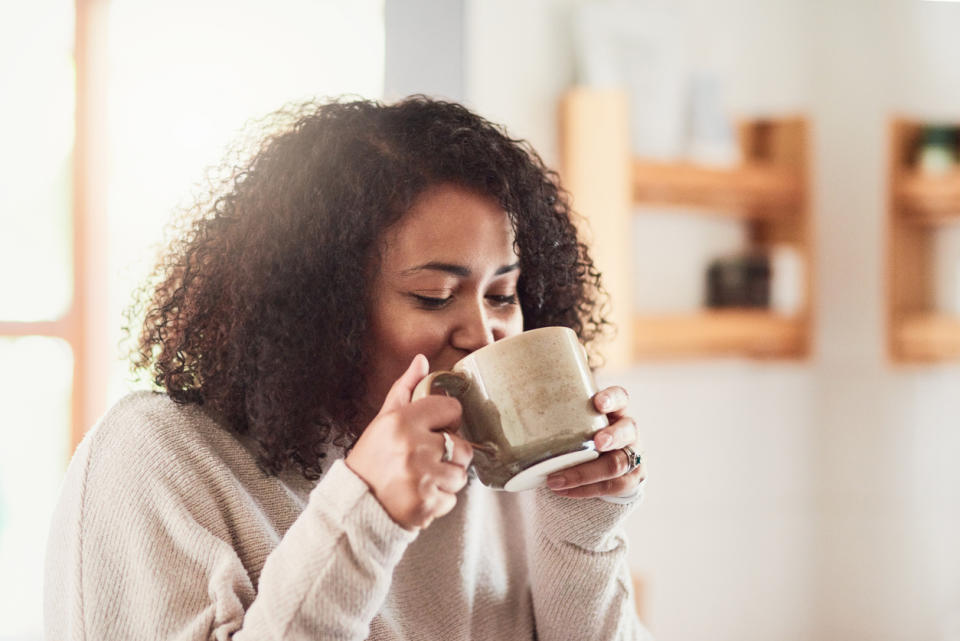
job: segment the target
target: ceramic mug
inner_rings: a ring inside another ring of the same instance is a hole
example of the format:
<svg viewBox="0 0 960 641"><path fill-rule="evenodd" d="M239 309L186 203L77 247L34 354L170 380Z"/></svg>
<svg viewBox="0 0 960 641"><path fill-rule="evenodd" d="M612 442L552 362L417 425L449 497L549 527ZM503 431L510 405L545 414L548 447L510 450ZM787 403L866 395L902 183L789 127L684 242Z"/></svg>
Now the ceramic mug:
<svg viewBox="0 0 960 641"><path fill-rule="evenodd" d="M583 348L574 331L565 327L544 327L499 340L475 351L460 360L448 371L433 372L420 381L413 393L414 400L424 397L438 387L458 399L463 407L460 435L474 445L473 465L480 481L489 487L511 491L531 489L544 483L549 474L599 457L592 439L595 432L609 424L606 416L595 409L592 398L598 391Z"/></svg>

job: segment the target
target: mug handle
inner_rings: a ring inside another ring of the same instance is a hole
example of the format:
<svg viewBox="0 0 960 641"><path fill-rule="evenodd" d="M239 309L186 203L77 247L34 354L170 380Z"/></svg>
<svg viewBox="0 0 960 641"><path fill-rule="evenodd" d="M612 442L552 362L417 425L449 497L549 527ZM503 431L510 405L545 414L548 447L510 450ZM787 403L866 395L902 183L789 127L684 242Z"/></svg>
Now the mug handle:
<svg viewBox="0 0 960 641"><path fill-rule="evenodd" d="M458 398L466 391L470 383L468 377L462 374L450 371L441 370L429 374L416 385L412 394L411 402L425 397L431 394L434 386L439 387L451 395ZM494 443L482 444L466 440L473 448L495 455L498 450Z"/></svg>
<svg viewBox="0 0 960 641"><path fill-rule="evenodd" d="M464 375L449 371L442 370L430 373L419 382L414 389L411 400L415 401L430 395L435 385L455 397L462 395L469 385L469 381Z"/></svg>

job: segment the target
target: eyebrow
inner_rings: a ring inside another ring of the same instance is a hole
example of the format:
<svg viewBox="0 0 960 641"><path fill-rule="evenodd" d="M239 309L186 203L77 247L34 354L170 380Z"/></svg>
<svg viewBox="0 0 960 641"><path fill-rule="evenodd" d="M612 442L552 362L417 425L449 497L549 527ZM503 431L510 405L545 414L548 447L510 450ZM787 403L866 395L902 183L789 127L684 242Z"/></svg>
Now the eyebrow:
<svg viewBox="0 0 960 641"><path fill-rule="evenodd" d="M424 264L403 270L401 273L406 276L426 270L448 273L461 277L469 277L472 273L470 269L462 265L440 262L429 262ZM495 272L497 276L520 269L519 261L511 264L499 267Z"/></svg>

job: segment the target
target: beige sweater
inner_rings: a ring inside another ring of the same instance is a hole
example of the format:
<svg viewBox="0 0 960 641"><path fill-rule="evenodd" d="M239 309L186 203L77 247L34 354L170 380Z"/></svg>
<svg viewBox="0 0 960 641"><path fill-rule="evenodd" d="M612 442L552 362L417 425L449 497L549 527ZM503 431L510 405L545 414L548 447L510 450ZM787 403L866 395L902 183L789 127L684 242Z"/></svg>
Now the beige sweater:
<svg viewBox="0 0 960 641"><path fill-rule="evenodd" d="M361 479L337 459L316 484L294 474L272 477L259 471L250 447L195 406L178 406L164 395L141 392L122 399L83 441L70 464L52 525L45 578L45 621L48 640L275 640L284 639L567 640L648 638L634 612L626 558L626 542L620 525L631 507L597 500L580 501L558 497L545 490L513 494L491 491L472 480L460 494L457 507L418 535L395 525Z"/></svg>

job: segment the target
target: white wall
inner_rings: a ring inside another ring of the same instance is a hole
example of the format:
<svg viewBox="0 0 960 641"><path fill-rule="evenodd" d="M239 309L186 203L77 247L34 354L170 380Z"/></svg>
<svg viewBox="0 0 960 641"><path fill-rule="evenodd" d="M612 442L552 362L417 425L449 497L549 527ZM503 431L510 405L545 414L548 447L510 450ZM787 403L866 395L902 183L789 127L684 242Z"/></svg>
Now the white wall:
<svg viewBox="0 0 960 641"><path fill-rule="evenodd" d="M960 118L960 50L956 36L960 27L960 5L906 0L845 0L811 6L814 28L811 50L818 159L816 168L821 315L815 460L817 541L815 549L818 632L819 638L955 640L960 636L960 468L953 459L960 453L960 372L953 366L895 368L887 362L883 349L884 225L887 118L896 113L933 117Z"/></svg>
<svg viewBox="0 0 960 641"><path fill-rule="evenodd" d="M891 368L882 353L885 136L888 115L901 109L917 115L960 117L960 5L902 0L675 0L672 4L682 16L690 64L718 72L726 81L728 104L739 113L807 112L813 120L817 294L816 354L808 363L779 365L731 361L639 366L624 375L601 377L624 384L633 394L632 410L644 426L651 474L647 502L630 521L632 566L647 580L646 619L661 641L807 639L951 641L960 638L960 398L960 367ZM467 3L466 100L475 108L532 141L550 163L556 161L556 99L574 76L569 19L575 0L473 0Z"/></svg>
<svg viewBox="0 0 960 641"><path fill-rule="evenodd" d="M414 93L421 93L456 101L463 101L464 54L464 0L384 0L385 45L384 98L389 101Z"/></svg>
<svg viewBox="0 0 960 641"><path fill-rule="evenodd" d="M625 385L632 393L632 410L645 429L650 477L647 501L630 522L631 563L646 581L646 620L661 640L730 639L809 639L812 628L812 547L810 462L814 384L811 365L765 365L736 361L641 366L623 375L601 377ZM549 162L556 162L556 103L563 90L575 79L569 20L576 2L478 0L467 4L466 100L483 114L507 124L514 134L530 139ZM728 77L728 103L740 112L760 113L795 112L807 108L809 93L802 37L796 29L803 16L797 1L739 0L734 11L705 0L676 2L687 26L690 63Z"/></svg>
<svg viewBox="0 0 960 641"><path fill-rule="evenodd" d="M807 368L792 366L760 366L732 361L710 364L643 367L617 379L632 392L632 411L644 427L650 477L645 503L630 520L631 564L646 582L645 619L660 640L728 639L809 639L812 601L810 560L812 537L808 465L810 460L811 378Z"/></svg>
<svg viewBox="0 0 960 641"><path fill-rule="evenodd" d="M557 161L556 116L559 96L573 78L574 62L570 33L569 14L577 0L526 0L519 2L508 0L467 0L465 14L465 102L491 120L507 125L512 135L530 140L549 165Z"/></svg>

